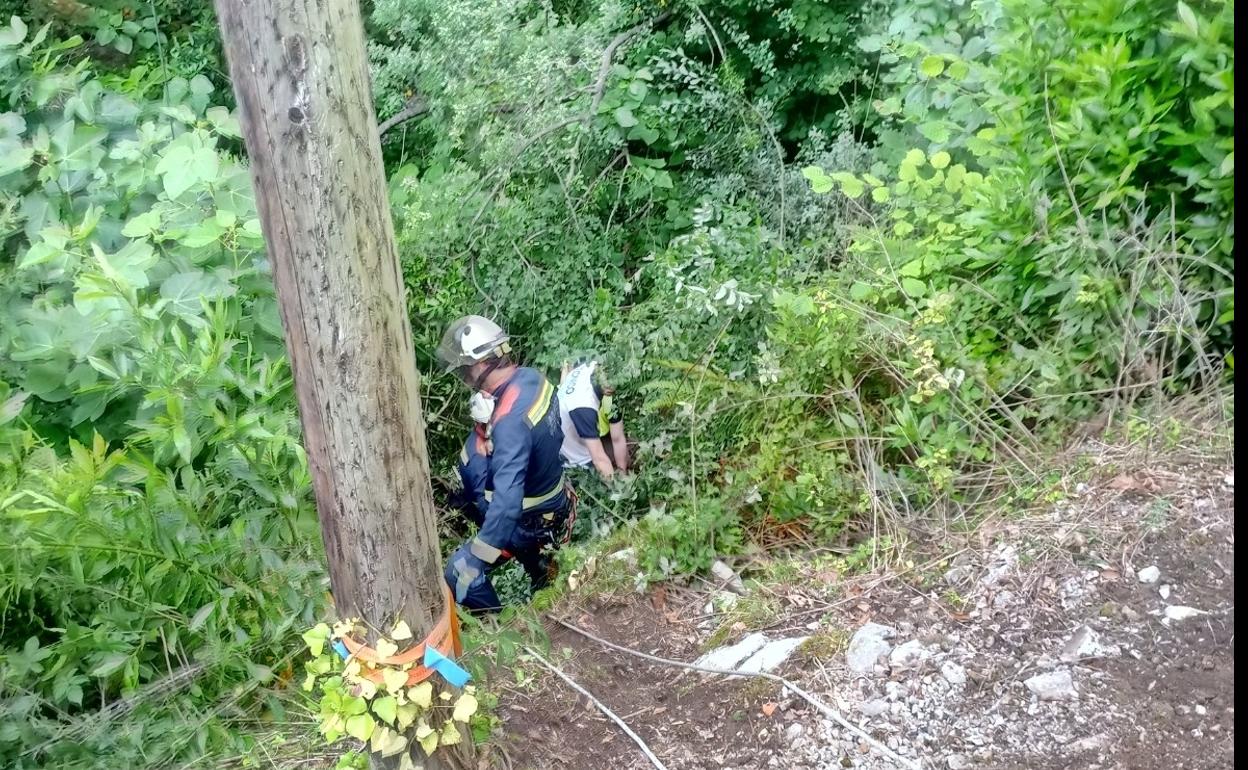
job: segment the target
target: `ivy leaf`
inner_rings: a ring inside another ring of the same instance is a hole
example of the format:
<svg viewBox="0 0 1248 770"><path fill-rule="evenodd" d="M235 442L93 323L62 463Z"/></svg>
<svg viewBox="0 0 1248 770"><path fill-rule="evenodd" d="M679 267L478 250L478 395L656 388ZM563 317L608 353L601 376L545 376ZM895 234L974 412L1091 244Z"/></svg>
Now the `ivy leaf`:
<svg viewBox="0 0 1248 770"><path fill-rule="evenodd" d="M402 752L407 746L408 742L406 737L386 727L381 727L373 735L371 745L372 752L379 754L383 757L388 757Z"/></svg>
<svg viewBox="0 0 1248 770"><path fill-rule="evenodd" d="M464 693L459 697L454 706L452 717L453 720L467 723L472 715L477 712L479 704L474 695L468 693Z"/></svg>
<svg viewBox="0 0 1248 770"><path fill-rule="evenodd" d="M357 714L346 719L345 726L345 733L361 741L368 741L376 728L376 724L372 717L367 714Z"/></svg>
<svg viewBox="0 0 1248 770"><path fill-rule="evenodd" d="M948 167L951 161L951 157L949 153L945 151L938 151L931 156L930 163L934 169L940 170Z"/></svg>
<svg viewBox="0 0 1248 770"><path fill-rule="evenodd" d="M877 203L885 203L889 201L891 196L888 187L877 187L872 190L872 198Z"/></svg>
<svg viewBox="0 0 1248 770"><path fill-rule="evenodd" d="M419 710L415 704L411 703L407 703L397 707L396 712L397 727L401 730L406 730L415 720Z"/></svg>
<svg viewBox="0 0 1248 770"><path fill-rule="evenodd" d="M455 724L453 720L448 720L445 724L442 731L440 739L440 745L445 746L452 746L457 745L462 742L462 737L458 728Z"/></svg>
<svg viewBox="0 0 1248 770"><path fill-rule="evenodd" d="M934 78L940 75L944 71L945 63L942 57L934 55L927 55L921 62L919 68L922 75L927 78Z"/></svg>
<svg viewBox="0 0 1248 770"><path fill-rule="evenodd" d="M372 710L375 715L383 721L390 724L394 723L397 713L397 699L393 696L387 696L373 700Z"/></svg>
<svg viewBox="0 0 1248 770"><path fill-rule="evenodd" d="M301 637L314 657L319 657L323 651L324 645L330 634L330 629L327 624L322 622L307 631L303 633Z"/></svg>
<svg viewBox="0 0 1248 770"><path fill-rule="evenodd" d="M904 238L910 235L915 230L914 225L909 222L903 221L897 221L894 226L894 232L897 237Z"/></svg>
<svg viewBox="0 0 1248 770"><path fill-rule="evenodd" d="M630 128L637 125L639 121L637 119L630 108L626 106L622 106L615 109L614 113L614 117L618 125L623 128Z"/></svg>
<svg viewBox="0 0 1248 770"><path fill-rule="evenodd" d="M302 685L303 692L311 692L314 688L317 676L314 673L308 672Z"/></svg>
<svg viewBox="0 0 1248 770"><path fill-rule="evenodd" d="M903 278L901 282L904 291L912 297L921 297L926 291L926 284L914 278Z"/></svg>
<svg viewBox="0 0 1248 770"><path fill-rule="evenodd" d="M426 723L422 721L417 726L415 736L421 747L425 751L426 755L431 755L438 745L439 741L439 736L437 732Z"/></svg>
<svg viewBox="0 0 1248 770"><path fill-rule="evenodd" d="M391 638L397 641L400 641L412 638L413 634L408 624L404 620L399 620L394 626L390 634Z"/></svg>
<svg viewBox="0 0 1248 770"><path fill-rule="evenodd" d="M387 691L393 693L397 693L407 684L408 675L406 671L393 668L384 668L382 671L383 683Z"/></svg>
<svg viewBox="0 0 1248 770"><path fill-rule="evenodd" d="M395 643L383 637L378 639L375 646L375 650L378 658L383 659L389 658L397 652L398 648Z"/></svg>
<svg viewBox="0 0 1248 770"><path fill-rule="evenodd" d="M422 709L426 709L431 707L433 690L431 682L426 681L418 684L408 690L407 695L410 702Z"/></svg>

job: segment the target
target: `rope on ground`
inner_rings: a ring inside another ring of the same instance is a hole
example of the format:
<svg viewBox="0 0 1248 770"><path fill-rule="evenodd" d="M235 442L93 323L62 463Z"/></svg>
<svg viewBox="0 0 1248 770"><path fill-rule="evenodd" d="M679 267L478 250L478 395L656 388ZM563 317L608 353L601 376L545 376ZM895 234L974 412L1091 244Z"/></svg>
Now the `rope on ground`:
<svg viewBox="0 0 1248 770"><path fill-rule="evenodd" d="M858 736L868 744L900 766L914 770L923 770L919 763L902 757L857 726L849 722L838 712L786 678L765 672L747 672L703 666L651 655L607 641L573 624L558 618L552 618L555 622L572 631L603 646L656 663L706 673L734 677L756 677L778 682L802 698L822 714Z"/></svg>
<svg viewBox="0 0 1248 770"><path fill-rule="evenodd" d="M524 650L550 671L554 673L568 685L586 698L604 714L616 723L626 735L634 741L643 753L657 770L667 770L667 768L649 748L642 738L633 731L620 717L588 691L578 684L560 669L548 661L531 647L526 646Z"/></svg>

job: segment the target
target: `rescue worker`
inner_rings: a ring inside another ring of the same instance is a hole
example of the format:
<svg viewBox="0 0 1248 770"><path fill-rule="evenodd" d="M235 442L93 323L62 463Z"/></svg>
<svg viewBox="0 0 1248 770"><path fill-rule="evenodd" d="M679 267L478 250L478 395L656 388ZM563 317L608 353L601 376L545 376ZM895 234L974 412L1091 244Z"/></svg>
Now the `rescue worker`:
<svg viewBox="0 0 1248 770"><path fill-rule="evenodd" d="M511 359L508 334L497 324L480 316L466 316L451 323L436 352L444 365L481 397L473 406L477 420L461 455L460 470L466 497L476 509L479 533L454 551L444 573L458 603L472 610L497 610L501 604L488 574L514 556L525 569L535 592L549 582L549 551L558 545L567 523L571 500L565 486L559 454L562 439L556 390L538 370L519 366Z"/></svg>
<svg viewBox="0 0 1248 770"><path fill-rule="evenodd" d="M563 435L561 452L566 467L573 468L594 467L604 482L610 483L614 478L616 469L626 473L628 465L627 445L621 418L611 410L614 391L606 382L596 361L590 361L571 368L566 362L562 370L558 398ZM615 462L606 452L606 443L609 439Z"/></svg>

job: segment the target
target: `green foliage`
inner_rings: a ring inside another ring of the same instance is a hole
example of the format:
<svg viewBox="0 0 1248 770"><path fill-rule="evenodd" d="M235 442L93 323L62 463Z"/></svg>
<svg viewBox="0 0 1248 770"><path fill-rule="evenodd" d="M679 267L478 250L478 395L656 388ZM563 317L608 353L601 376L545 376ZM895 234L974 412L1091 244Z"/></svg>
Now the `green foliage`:
<svg viewBox="0 0 1248 770"><path fill-rule="evenodd" d="M232 718L269 698L261 688L287 667L290 630L319 612L322 569L281 339L246 170L220 148L238 134L234 116L211 103L207 81L170 80L160 101L150 102L112 91L85 66L58 63L76 43L47 43L46 27L34 33L15 22L0 43L4 170L0 171L0 276L0 389L5 407L0 425L0 524L5 555L0 562L0 701L0 751L18 767L163 767L206 751L249 751L253 741L230 728Z"/></svg>

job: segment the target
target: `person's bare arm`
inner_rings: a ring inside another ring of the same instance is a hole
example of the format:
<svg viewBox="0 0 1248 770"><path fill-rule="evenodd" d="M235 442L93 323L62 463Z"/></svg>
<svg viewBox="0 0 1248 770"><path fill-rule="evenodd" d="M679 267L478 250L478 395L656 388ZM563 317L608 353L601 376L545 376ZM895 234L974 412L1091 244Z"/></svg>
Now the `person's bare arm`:
<svg viewBox="0 0 1248 770"><path fill-rule="evenodd" d="M601 442L602 441L587 441L586 445L592 460L593 465L605 482L611 482L614 477L614 468Z"/></svg>
<svg viewBox="0 0 1248 770"><path fill-rule="evenodd" d="M618 421L610 423L610 436L612 451L615 461L616 467L622 472L627 472L629 467L629 453L627 441L622 421Z"/></svg>

